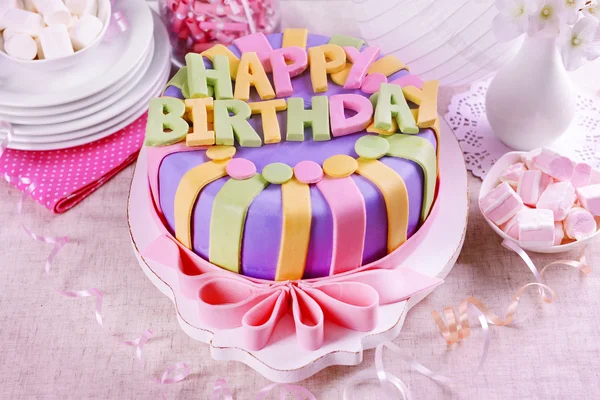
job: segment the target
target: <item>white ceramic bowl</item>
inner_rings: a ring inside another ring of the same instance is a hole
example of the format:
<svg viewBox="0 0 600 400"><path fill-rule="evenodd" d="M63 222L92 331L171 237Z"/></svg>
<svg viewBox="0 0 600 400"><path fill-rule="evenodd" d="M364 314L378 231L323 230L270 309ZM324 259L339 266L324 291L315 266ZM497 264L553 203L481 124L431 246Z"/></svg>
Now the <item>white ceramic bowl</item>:
<svg viewBox="0 0 600 400"><path fill-rule="evenodd" d="M495 188L500 182L500 177L505 170L511 165L521 161L521 156L527 152L510 152L501 157L494 165L488 173L482 184L479 196L479 203L480 211L487 222L497 234L506 240L512 241L520 246L525 250L540 253L557 253L570 251L585 245L599 238L600 230L590 237L580 241L576 241L561 245L544 248L523 246L516 240L506 234L488 218L484 215L481 209L481 202L482 198Z"/></svg>
<svg viewBox="0 0 600 400"><path fill-rule="evenodd" d="M28 69L41 72L46 71L54 71L67 68L72 66L79 62L82 58L86 57L92 48L96 47L103 39L110 24L112 11L111 10L111 4L110 0L98 0L98 18L103 22L103 28L96 39L89 46L70 55L61 58L37 60L22 60L14 58L5 52L0 50L0 58L3 58L9 62L17 64Z"/></svg>

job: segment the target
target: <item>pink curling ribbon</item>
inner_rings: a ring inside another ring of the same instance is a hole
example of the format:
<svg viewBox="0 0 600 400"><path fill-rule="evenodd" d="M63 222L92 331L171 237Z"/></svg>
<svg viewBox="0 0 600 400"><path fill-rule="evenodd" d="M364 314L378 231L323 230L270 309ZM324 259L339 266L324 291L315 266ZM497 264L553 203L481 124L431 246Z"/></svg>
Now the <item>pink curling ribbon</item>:
<svg viewBox="0 0 600 400"><path fill-rule="evenodd" d="M280 397L282 400L288 398L288 394L292 395L293 400L316 400L316 397L307 389L298 385L273 383L260 390L256 396L255 400L262 400L274 389L279 386L281 388L280 393ZM210 400L233 400L232 392L228 386L226 379L221 378L216 381L213 390Z"/></svg>
<svg viewBox="0 0 600 400"><path fill-rule="evenodd" d="M445 321L436 310L432 311L432 316L437 326L448 345L455 344L470 336L469 309L473 310L477 317L482 328L484 339L484 345L481 357L476 372L481 371L488 354L490 340L489 323L498 326L504 326L513 324L521 297L530 287L537 287L540 294L546 303L552 302L556 296L554 291L543 283L544 273L552 266L565 265L577 269L585 275L592 272L583 254L579 261L567 260L560 260L547 264L539 272L530 258L524 250L512 241L505 240L501 245L515 252L521 257L535 277L536 281L521 286L513 296L503 319L494 314L483 302L474 297L470 297L461 302L458 308L458 315L452 307L444 308ZM348 400L349 390L357 384L369 380L378 379L382 385L387 382L391 385L383 386L388 389L393 388L406 400L410 400L413 398L408 386L397 377L384 370L382 352L384 346L393 351L400 359L419 372L433 380L445 383L452 382L452 379L434 372L413 358L402 354L401 349L393 343L388 342L377 347L375 355L376 370L363 370L353 376L347 383L344 390L343 400Z"/></svg>
<svg viewBox="0 0 600 400"><path fill-rule="evenodd" d="M101 291L96 288L93 288L88 290L72 291L66 291L58 290L57 292L62 295L66 297L76 298L91 297L96 297L96 302L95 313L96 319L99 325L103 326L103 321L101 313L103 294Z"/></svg>
<svg viewBox="0 0 600 400"><path fill-rule="evenodd" d="M162 374L160 379L154 378L152 380L157 383L163 385L171 384L179 382L185 379L191 372L191 368L184 362L177 362L177 363L170 365Z"/></svg>
<svg viewBox="0 0 600 400"><path fill-rule="evenodd" d="M141 336L135 339L122 342L128 346L132 346L136 347L136 358L138 359L138 363L141 364L142 362L142 354L144 345L146 344L153 335L153 333L150 329L146 329Z"/></svg>
<svg viewBox="0 0 600 400"><path fill-rule="evenodd" d="M7 182L18 182L19 186L25 187L17 204L17 214L21 226L27 235L37 242L47 244L53 245L53 248L46 260L45 265L45 272L49 274L53 261L62 248L69 240L68 236L59 236L55 237L49 236L44 236L37 234L25 225L22 216L24 203L26 199L36 188L36 184L32 182L29 178L18 177L9 175L5 172L4 177ZM12 139L14 134L13 128L11 124L5 121L0 120L0 129L8 131L5 137L0 143L0 160L9 143Z"/></svg>
<svg viewBox="0 0 600 400"><path fill-rule="evenodd" d="M210 400L233 400L233 396L231 391L228 385L226 380L221 378L216 380Z"/></svg>

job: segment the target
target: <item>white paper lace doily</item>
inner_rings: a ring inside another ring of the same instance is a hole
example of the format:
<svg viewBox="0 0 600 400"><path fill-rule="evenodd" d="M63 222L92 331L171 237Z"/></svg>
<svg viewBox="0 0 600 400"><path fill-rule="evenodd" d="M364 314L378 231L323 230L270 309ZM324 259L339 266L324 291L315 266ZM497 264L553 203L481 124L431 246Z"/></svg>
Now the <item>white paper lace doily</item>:
<svg viewBox="0 0 600 400"><path fill-rule="evenodd" d="M473 84L469 91L454 96L449 107L449 111L444 117L453 130L463 151L467 168L476 176L483 179L494 163L504 154L513 150L495 137L486 118L485 107L485 96L491 80L487 80ZM577 98L577 110L574 120L566 133L548 147L577 161L589 163L593 168L600 169L600 101L586 94L578 93Z"/></svg>

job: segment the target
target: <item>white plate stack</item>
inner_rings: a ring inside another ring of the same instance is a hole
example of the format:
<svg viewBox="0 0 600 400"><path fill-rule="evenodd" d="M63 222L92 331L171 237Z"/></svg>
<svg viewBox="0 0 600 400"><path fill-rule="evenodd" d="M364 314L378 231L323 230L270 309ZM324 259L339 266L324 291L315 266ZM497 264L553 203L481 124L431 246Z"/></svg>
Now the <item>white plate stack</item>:
<svg viewBox="0 0 600 400"><path fill-rule="evenodd" d="M147 110L149 100L159 94L168 79L170 71L170 51L168 34L158 15L153 14L144 0L118 1L112 12L119 12L112 19L113 34L109 35L80 62L68 68L52 71L31 70L4 60L0 66L0 118L13 124L15 134L7 147L24 150L48 150L68 148L89 143L111 135L135 121ZM0 140L6 134L0 131Z"/></svg>

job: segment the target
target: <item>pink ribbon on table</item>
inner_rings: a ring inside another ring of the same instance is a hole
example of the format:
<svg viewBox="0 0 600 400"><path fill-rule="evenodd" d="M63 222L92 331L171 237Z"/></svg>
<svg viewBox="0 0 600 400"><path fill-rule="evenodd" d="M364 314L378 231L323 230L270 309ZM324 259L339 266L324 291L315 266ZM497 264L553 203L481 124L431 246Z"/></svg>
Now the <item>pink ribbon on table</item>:
<svg viewBox="0 0 600 400"><path fill-rule="evenodd" d="M246 277L223 270L200 274L187 267L181 256L181 250L175 242L165 235L161 235L141 252L142 256L177 270L177 274L183 295L196 301L198 308L198 316L205 325L218 329L242 328L241 336L245 347L252 350L259 350L265 346L280 319L287 314L290 302L298 343L303 347L311 350L319 348L324 340L324 320L330 321L348 329L367 332L375 328L379 306L403 301L416 294L433 288L443 282L439 279L422 274L410 268L374 269L325 278L315 281L256 282Z"/></svg>
<svg viewBox="0 0 600 400"><path fill-rule="evenodd" d="M136 357L138 360L139 365L142 363L143 347L149 340L153 335L152 330L148 329L143 332L141 336L137 338L123 342L124 345L136 347Z"/></svg>
<svg viewBox="0 0 600 400"><path fill-rule="evenodd" d="M185 379L191 372L191 368L184 362L178 362L169 366L162 374L160 379L155 378L151 379L156 383L163 385L171 384L179 382Z"/></svg>

